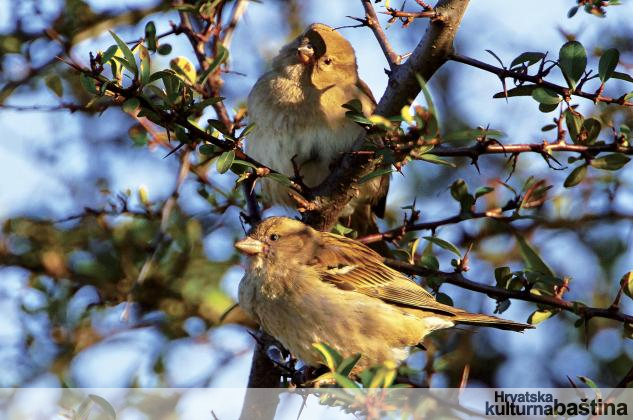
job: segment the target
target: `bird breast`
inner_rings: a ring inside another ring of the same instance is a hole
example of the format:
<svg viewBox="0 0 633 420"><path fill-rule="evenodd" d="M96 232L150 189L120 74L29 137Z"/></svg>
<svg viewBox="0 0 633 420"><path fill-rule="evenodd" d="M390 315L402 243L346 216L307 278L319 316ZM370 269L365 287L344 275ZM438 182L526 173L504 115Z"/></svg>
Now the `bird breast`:
<svg viewBox="0 0 633 420"><path fill-rule="evenodd" d="M408 347L417 344L428 331L424 322L419 318L383 301L360 294L343 291L330 284L324 282L313 272L305 270L288 277L282 275L275 278L290 280L280 292L271 297L261 281L257 287L252 283L242 291L242 284L240 288L240 306L247 295L252 303L247 306L255 312L255 316L264 330L273 336L296 357L313 366L320 364L321 360L312 345L320 342L328 344L345 356L359 353L363 355L357 368L361 368L388 361L399 362L408 356Z"/></svg>
<svg viewBox="0 0 633 420"><path fill-rule="evenodd" d="M345 151L350 150L358 135L362 132L362 128L345 117L345 110L342 105L352 99L354 92L334 87L323 93L307 87L295 80L280 75L268 73L257 82L249 96L248 106L250 120L256 125L248 137L247 153L260 162L288 176L294 176L293 156L306 185L313 187L321 183L330 172L330 164ZM292 205L284 187L270 180L263 180L263 193L270 200L278 204Z"/></svg>

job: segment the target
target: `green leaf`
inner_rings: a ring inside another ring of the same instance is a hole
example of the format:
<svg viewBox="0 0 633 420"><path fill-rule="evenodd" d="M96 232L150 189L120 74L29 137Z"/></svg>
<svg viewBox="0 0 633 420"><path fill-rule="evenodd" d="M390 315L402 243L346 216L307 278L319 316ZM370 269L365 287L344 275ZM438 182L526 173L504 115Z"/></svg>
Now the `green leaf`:
<svg viewBox="0 0 633 420"><path fill-rule="evenodd" d="M575 6L571 8L570 8L567 14L567 16L568 18L572 18L577 12L579 8L579 6Z"/></svg>
<svg viewBox="0 0 633 420"><path fill-rule="evenodd" d="M226 137L232 138L230 135L229 131L226 126L223 122L217 119L208 119L207 121L208 125L212 127L221 133Z"/></svg>
<svg viewBox="0 0 633 420"><path fill-rule="evenodd" d="M582 127L583 133L586 137L584 141L588 144L594 143L600 133L602 129L601 122L595 118L592 117L585 120Z"/></svg>
<svg viewBox="0 0 633 420"><path fill-rule="evenodd" d="M461 253L457 247L450 242L437 237L429 236L422 238L434 244L455 254L461 258Z"/></svg>
<svg viewBox="0 0 633 420"><path fill-rule="evenodd" d="M226 98L222 97L212 97L196 103L192 106L193 109L200 110L200 111L206 108L207 107L222 101Z"/></svg>
<svg viewBox="0 0 633 420"><path fill-rule="evenodd" d="M478 188L475 192L475 199L490 193L494 191L494 188L492 187L485 186Z"/></svg>
<svg viewBox="0 0 633 420"><path fill-rule="evenodd" d="M84 73L80 73L80 82L83 88L89 93L93 94L97 94L97 91L95 81L92 77L90 77Z"/></svg>
<svg viewBox="0 0 633 420"><path fill-rule="evenodd" d="M512 276L512 272L510 268L506 266L502 267L496 267L494 274L497 286L504 289L507 287L508 283Z"/></svg>
<svg viewBox="0 0 633 420"><path fill-rule="evenodd" d="M118 51L118 49L119 49L117 45L111 45L101 56L101 63L103 64L107 64L115 55Z"/></svg>
<svg viewBox="0 0 633 420"><path fill-rule="evenodd" d="M591 166L598 169L609 170L618 170L622 167L629 162L630 158L623 154L618 153L614 153L595 159L593 159L590 163Z"/></svg>
<svg viewBox="0 0 633 420"><path fill-rule="evenodd" d="M417 260L417 265L431 270L435 270L435 271L439 270L440 266L438 259L434 255L428 254L420 257L418 261Z"/></svg>
<svg viewBox="0 0 633 420"><path fill-rule="evenodd" d="M155 52L157 48L156 29L155 25L153 21L149 21L145 27L145 40L147 44L147 49L153 52Z"/></svg>
<svg viewBox="0 0 633 420"><path fill-rule="evenodd" d="M123 103L121 107L123 111L130 114L136 111L140 106L140 102L138 98L133 97L126 100Z"/></svg>
<svg viewBox="0 0 633 420"><path fill-rule="evenodd" d="M228 171L232 164L235 158L235 150L231 150L223 153L219 156L217 161L216 166L218 173L223 174Z"/></svg>
<svg viewBox="0 0 633 420"><path fill-rule="evenodd" d="M342 105L342 108L347 109L351 111L353 111L359 114L362 114L362 104L360 100L358 99L352 99L352 100Z"/></svg>
<svg viewBox="0 0 633 420"><path fill-rule="evenodd" d="M177 125L174 130L177 140L182 143L187 144L190 142L189 135L188 137L187 131L183 126Z"/></svg>
<svg viewBox="0 0 633 420"><path fill-rule="evenodd" d="M269 178L283 185L288 187L292 185L292 183L289 177L279 173L271 173L266 176L266 178Z"/></svg>
<svg viewBox="0 0 633 420"><path fill-rule="evenodd" d="M342 388L355 388L357 389L361 387L355 382L349 378L348 377L336 372L335 371L332 375L333 379L335 379L337 384Z"/></svg>
<svg viewBox="0 0 633 420"><path fill-rule="evenodd" d="M555 312L551 310L537 310L530 315L527 321L530 325L535 325L550 318L551 317L555 314Z"/></svg>
<svg viewBox="0 0 633 420"><path fill-rule="evenodd" d="M603 83L607 81L612 75L619 62L619 56L620 54L618 50L613 48L605 50L600 58L599 63L599 78Z"/></svg>
<svg viewBox="0 0 633 420"><path fill-rule="evenodd" d="M579 137L584 120L582 116L574 113L569 109L565 111L565 120L568 131L571 139L573 143L578 143Z"/></svg>
<svg viewBox="0 0 633 420"><path fill-rule="evenodd" d="M523 85L507 90L507 97L524 96L532 96L533 91L539 86L536 85ZM506 98L506 92L499 92L495 94L494 93L493 98Z"/></svg>
<svg viewBox="0 0 633 420"><path fill-rule="evenodd" d="M198 83L203 84L211 73L213 73L217 67L228 59L229 55L229 51L225 47L218 43L218 50L216 55L214 59L207 69L203 71L200 75L198 79Z"/></svg>
<svg viewBox="0 0 633 420"><path fill-rule="evenodd" d="M613 73L612 71L611 77L614 78L621 80L622 80L633 83L633 77L628 74L620 72L614 71Z"/></svg>
<svg viewBox="0 0 633 420"><path fill-rule="evenodd" d="M526 265L526 267L534 271L547 275L551 277L555 277L554 273L551 269L542 259L539 255L527 241L527 240L517 234L517 242L519 246L520 253L524 262Z"/></svg>
<svg viewBox="0 0 633 420"><path fill-rule="evenodd" d="M459 179L453 183L450 188L451 194L454 199L460 203L460 207L462 212L469 212L475 203L475 198L469 193L467 185L463 179Z"/></svg>
<svg viewBox="0 0 633 420"><path fill-rule="evenodd" d="M585 49L581 43L577 41L570 41L562 46L559 52L559 65L565 77L570 88L575 89L577 83L585 70L587 63L587 57Z"/></svg>
<svg viewBox="0 0 633 420"><path fill-rule="evenodd" d="M456 201L461 202L465 197L470 195L468 189L466 182L462 179L458 179L451 185L450 190L452 196Z"/></svg>
<svg viewBox="0 0 633 420"><path fill-rule="evenodd" d="M426 153L419 156L418 159L426 161L431 163L444 165L447 166L455 168L457 166L451 162L445 160L433 154L427 153Z"/></svg>
<svg viewBox="0 0 633 420"><path fill-rule="evenodd" d="M354 229L349 228L339 223L337 223L332 229L333 232L341 236L345 236L349 234L350 233L354 232Z"/></svg>
<svg viewBox="0 0 633 420"><path fill-rule="evenodd" d="M578 376L578 379L584 383L591 388L597 390L598 388L597 384L592 380L589 378L585 376Z"/></svg>
<svg viewBox="0 0 633 420"><path fill-rule="evenodd" d="M336 372L337 368L342 361L342 357L336 350L324 343L313 343L312 345L315 350L320 354L324 365L328 367L331 372Z"/></svg>
<svg viewBox="0 0 633 420"><path fill-rule="evenodd" d="M551 105L543 104L539 104L539 111L540 111L544 113L548 113L554 111L558 108L558 105L556 104Z"/></svg>
<svg viewBox="0 0 633 420"><path fill-rule="evenodd" d="M140 70L140 82L142 86L143 86L149 83L150 73L151 68L149 50L142 45L139 45Z"/></svg>
<svg viewBox="0 0 633 420"><path fill-rule="evenodd" d="M257 166L250 162L238 159L235 159L233 162L233 166L238 165L248 167L253 169L257 169Z"/></svg>
<svg viewBox="0 0 633 420"><path fill-rule="evenodd" d="M583 164L575 168L574 168L567 178L565 179L564 184L564 188L570 188L575 186L579 184L586 177L588 165Z"/></svg>
<svg viewBox="0 0 633 420"><path fill-rule="evenodd" d="M544 132L552 130L558 127L557 126L556 124L549 124L544 126L540 130Z"/></svg>
<svg viewBox="0 0 633 420"><path fill-rule="evenodd" d="M358 180L358 185L361 185L375 178L392 173L393 171L392 169L388 168L380 168L362 177Z"/></svg>
<svg viewBox="0 0 633 420"><path fill-rule="evenodd" d="M158 47L157 52L161 55L168 55L170 54L172 50L172 46L169 44L163 44Z"/></svg>
<svg viewBox="0 0 633 420"><path fill-rule="evenodd" d="M562 97L555 92L551 90L546 88L539 87L534 89L532 93L532 97L541 104L548 105L556 105L562 101Z"/></svg>
<svg viewBox="0 0 633 420"><path fill-rule="evenodd" d="M527 66L531 66L541 60L545 55L544 53L536 52L524 52L514 59L509 67L512 68L520 64L527 62Z"/></svg>
<svg viewBox="0 0 633 420"><path fill-rule="evenodd" d="M56 96L61 97L63 96L63 87L62 82L60 77L56 75L51 75L47 77L46 76L45 83L46 85Z"/></svg>
<svg viewBox="0 0 633 420"><path fill-rule="evenodd" d="M113 60L119 63L125 68L132 73L136 75L137 70L136 67L136 63L130 64L127 60L123 58L118 56L113 56Z"/></svg>
<svg viewBox="0 0 633 420"><path fill-rule="evenodd" d="M415 75L420 87L428 107L429 112L437 118L439 119L438 114L433 101L432 96L430 92L424 79L417 72Z"/></svg>
<svg viewBox="0 0 633 420"><path fill-rule="evenodd" d="M118 37L113 31L109 31L111 35L114 39L124 56L125 60L129 66L126 66L135 76L139 73L137 68L136 61L132 52L125 42Z"/></svg>
<svg viewBox="0 0 633 420"><path fill-rule="evenodd" d="M239 139L242 139L247 137L249 133L253 132L252 131L255 127L256 126L255 123L251 123L246 127L242 131L239 136Z"/></svg>
<svg viewBox="0 0 633 420"><path fill-rule="evenodd" d="M454 302L450 296L444 293L438 292L436 295L436 300L440 303L450 306L454 306Z"/></svg>
<svg viewBox="0 0 633 420"><path fill-rule="evenodd" d="M633 98L633 91L629 93L624 96L624 100L627 101L628 101Z"/></svg>
<svg viewBox="0 0 633 420"><path fill-rule="evenodd" d="M633 299L633 271L630 271L625 274L622 277L620 281L620 285L623 291L628 297Z"/></svg>
<svg viewBox="0 0 633 420"><path fill-rule="evenodd" d="M338 373L346 377L348 377L354 367L361 358L361 354L358 353L346 358L341 361L337 368L337 373Z"/></svg>
<svg viewBox="0 0 633 420"><path fill-rule="evenodd" d="M170 62L170 68L179 74L183 76L191 83L195 83L197 74L196 69L189 59L183 56L179 56L174 58Z"/></svg>
<svg viewBox="0 0 633 420"><path fill-rule="evenodd" d="M214 156L218 154L219 150L217 147L211 144L202 144L199 148L199 152L202 154L209 156Z"/></svg>
<svg viewBox="0 0 633 420"><path fill-rule="evenodd" d="M373 124L371 120L370 120L366 117L360 114L358 114L353 111L347 111L345 115L349 119L360 124L363 124L372 126Z"/></svg>

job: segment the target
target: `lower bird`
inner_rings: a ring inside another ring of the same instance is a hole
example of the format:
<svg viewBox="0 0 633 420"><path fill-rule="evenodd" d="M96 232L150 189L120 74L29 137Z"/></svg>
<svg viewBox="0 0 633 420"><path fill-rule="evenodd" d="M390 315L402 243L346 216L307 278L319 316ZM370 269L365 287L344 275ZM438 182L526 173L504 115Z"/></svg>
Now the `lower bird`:
<svg viewBox="0 0 633 420"><path fill-rule="evenodd" d="M345 356L358 353L362 355L356 369L388 362L399 363L407 357L409 347L417 345L430 332L463 324L485 326L514 331L522 331L534 326L482 314L476 314L437 302L431 294L408 277L384 264L381 256L360 242L342 236L318 231L296 220L282 217L272 217L260 222L246 237L235 244L236 248L249 257L249 264L239 286L239 304L268 333L274 337L296 357L311 366L319 366L321 359L312 344L321 342L329 345Z"/></svg>

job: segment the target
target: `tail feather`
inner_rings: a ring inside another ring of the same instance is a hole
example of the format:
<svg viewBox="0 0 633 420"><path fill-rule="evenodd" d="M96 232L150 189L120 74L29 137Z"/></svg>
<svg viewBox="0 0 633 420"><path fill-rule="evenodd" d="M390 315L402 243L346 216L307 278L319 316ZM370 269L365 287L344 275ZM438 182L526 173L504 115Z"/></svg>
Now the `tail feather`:
<svg viewBox="0 0 633 420"><path fill-rule="evenodd" d="M458 313L453 320L459 324L460 324L491 327L499 329L523 332L526 329L531 329L535 327L533 325L516 322L482 314L476 314L464 312L465 313Z"/></svg>

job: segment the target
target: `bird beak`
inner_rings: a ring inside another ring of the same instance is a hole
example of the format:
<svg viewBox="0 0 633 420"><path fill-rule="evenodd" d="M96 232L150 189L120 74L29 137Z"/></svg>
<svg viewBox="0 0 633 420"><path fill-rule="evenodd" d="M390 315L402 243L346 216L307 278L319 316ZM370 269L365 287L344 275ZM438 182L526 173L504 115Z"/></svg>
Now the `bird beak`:
<svg viewBox="0 0 633 420"><path fill-rule="evenodd" d="M247 236L247 237L243 239L236 242L234 246L241 252L247 255L251 256L259 254L264 251L264 244L262 242Z"/></svg>
<svg viewBox="0 0 633 420"><path fill-rule="evenodd" d="M314 54L314 50L310 47L306 45L305 45L298 47L297 52L298 58L301 63L305 65L311 62L313 58Z"/></svg>

